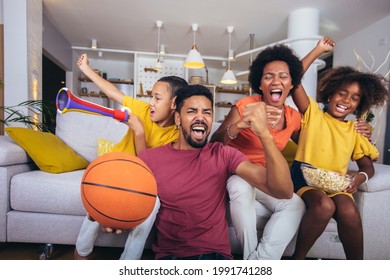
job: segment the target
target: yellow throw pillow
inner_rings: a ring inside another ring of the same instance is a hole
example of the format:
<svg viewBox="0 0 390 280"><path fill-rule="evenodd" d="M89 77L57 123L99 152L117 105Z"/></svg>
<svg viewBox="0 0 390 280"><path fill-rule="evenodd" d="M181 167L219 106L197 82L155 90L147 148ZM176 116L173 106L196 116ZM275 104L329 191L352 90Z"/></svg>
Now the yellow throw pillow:
<svg viewBox="0 0 390 280"><path fill-rule="evenodd" d="M98 138L97 141L97 152L99 157L107 153L112 151L112 148L117 144L115 143L104 139Z"/></svg>
<svg viewBox="0 0 390 280"><path fill-rule="evenodd" d="M51 133L36 131L31 129L19 127L4 128L7 133L18 145L24 149L38 167L40 170L51 173L59 173L82 169L86 168L89 164L85 159L75 152L59 138L55 135Z"/></svg>

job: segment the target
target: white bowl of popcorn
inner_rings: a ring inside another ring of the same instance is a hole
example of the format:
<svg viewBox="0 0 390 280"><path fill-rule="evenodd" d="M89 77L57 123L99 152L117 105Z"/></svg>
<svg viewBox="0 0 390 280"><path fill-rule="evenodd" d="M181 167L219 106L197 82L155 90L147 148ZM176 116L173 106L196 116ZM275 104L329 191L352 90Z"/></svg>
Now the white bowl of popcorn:
<svg viewBox="0 0 390 280"><path fill-rule="evenodd" d="M301 164L301 168L304 178L309 186L315 187L320 189L328 193L335 193L344 191L353 181L354 177L347 174L343 174L336 172L315 167L308 164Z"/></svg>

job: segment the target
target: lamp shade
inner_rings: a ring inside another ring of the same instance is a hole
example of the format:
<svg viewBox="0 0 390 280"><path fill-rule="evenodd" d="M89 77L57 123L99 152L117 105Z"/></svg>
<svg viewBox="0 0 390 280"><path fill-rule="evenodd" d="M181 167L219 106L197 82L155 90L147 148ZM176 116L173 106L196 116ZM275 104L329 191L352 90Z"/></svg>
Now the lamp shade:
<svg viewBox="0 0 390 280"><path fill-rule="evenodd" d="M222 78L221 83L226 84L236 84L237 82L237 80L233 72L229 67L226 72L224 74Z"/></svg>
<svg viewBox="0 0 390 280"><path fill-rule="evenodd" d="M156 63L153 68L158 71L161 71L163 69L163 65L159 59L158 59Z"/></svg>
<svg viewBox="0 0 390 280"><path fill-rule="evenodd" d="M197 69L206 67L205 66L205 64L200 54L195 45L194 44L192 48L189 52L186 58L184 65L184 67L188 68L192 68Z"/></svg>

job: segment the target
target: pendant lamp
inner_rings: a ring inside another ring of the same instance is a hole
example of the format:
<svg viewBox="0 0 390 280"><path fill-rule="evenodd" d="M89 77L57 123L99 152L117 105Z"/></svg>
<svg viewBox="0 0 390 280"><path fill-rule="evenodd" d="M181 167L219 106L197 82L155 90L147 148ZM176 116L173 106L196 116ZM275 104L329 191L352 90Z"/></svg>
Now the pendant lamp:
<svg viewBox="0 0 390 280"><path fill-rule="evenodd" d="M160 51L160 30L162 26L162 21L158 21L160 20L156 21L156 25L158 30L158 40L157 44L158 48L158 52L157 50L158 56L157 61L153 68L157 71L161 71L163 69L162 60L160 56L161 52Z"/></svg>
<svg viewBox="0 0 390 280"><path fill-rule="evenodd" d="M231 49L231 35L234 29L234 27L233 26L229 26L228 25L227 30L229 34L229 39L228 58L228 67L221 80L221 83L224 84L236 84L237 82L237 80L235 76L233 71L232 71L230 66L230 62L234 57L233 51Z"/></svg>
<svg viewBox="0 0 390 280"><path fill-rule="evenodd" d="M201 56L201 55L196 46L195 37L196 32L198 28L198 24L192 24L193 36L193 43L192 47L187 56L185 60L184 67L189 68L197 69L204 68L205 66L205 64Z"/></svg>
<svg viewBox="0 0 390 280"><path fill-rule="evenodd" d="M92 39L91 43L91 47L92 49L96 49L97 47L97 40L96 39Z"/></svg>

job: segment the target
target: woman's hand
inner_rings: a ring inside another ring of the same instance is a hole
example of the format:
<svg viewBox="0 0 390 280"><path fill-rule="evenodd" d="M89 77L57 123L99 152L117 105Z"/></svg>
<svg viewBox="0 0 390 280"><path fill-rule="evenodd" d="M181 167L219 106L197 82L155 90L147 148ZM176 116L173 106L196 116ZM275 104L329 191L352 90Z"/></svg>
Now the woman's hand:
<svg viewBox="0 0 390 280"><path fill-rule="evenodd" d="M358 119L356 123L355 124L355 130L359 133L365 137L371 142L372 132L373 132L373 128L370 124L366 122L362 119Z"/></svg>
<svg viewBox="0 0 390 280"><path fill-rule="evenodd" d="M273 127L277 124L281 117L281 115L283 112L283 110L281 110L275 107L268 105L266 105L267 118L268 124L272 127Z"/></svg>

